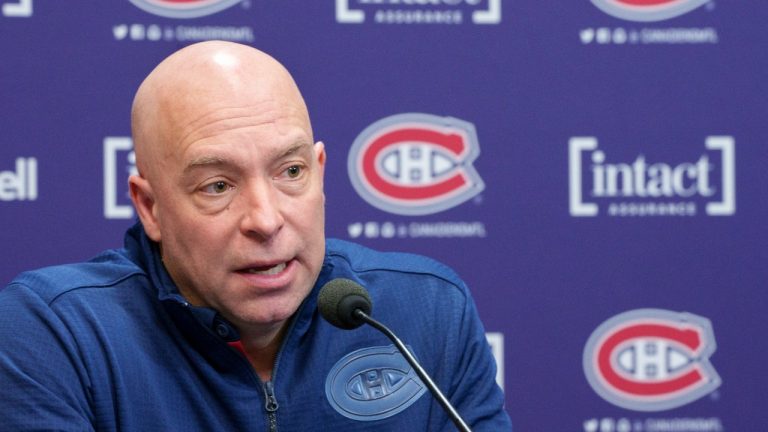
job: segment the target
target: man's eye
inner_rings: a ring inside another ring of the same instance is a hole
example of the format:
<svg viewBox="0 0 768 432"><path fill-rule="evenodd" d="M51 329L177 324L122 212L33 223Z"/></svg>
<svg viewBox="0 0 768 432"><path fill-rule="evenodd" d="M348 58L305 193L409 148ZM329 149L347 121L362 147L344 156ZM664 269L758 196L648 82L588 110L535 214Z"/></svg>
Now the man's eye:
<svg viewBox="0 0 768 432"><path fill-rule="evenodd" d="M212 194L221 194L225 192L230 189L230 185L223 181L217 181L206 186L203 190L204 192Z"/></svg>
<svg viewBox="0 0 768 432"><path fill-rule="evenodd" d="M302 172L302 167L298 165L293 165L295 166L290 166L286 171L287 175L291 178L296 178L300 176Z"/></svg>

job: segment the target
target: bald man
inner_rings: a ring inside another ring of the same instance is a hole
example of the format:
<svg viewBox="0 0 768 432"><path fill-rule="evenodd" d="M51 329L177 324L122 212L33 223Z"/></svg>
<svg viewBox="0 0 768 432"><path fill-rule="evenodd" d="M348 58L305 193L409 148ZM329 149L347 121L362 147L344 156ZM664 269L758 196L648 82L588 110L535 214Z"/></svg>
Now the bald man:
<svg viewBox="0 0 768 432"><path fill-rule="evenodd" d="M450 269L427 258L399 253L379 253L348 242L325 238L323 176L326 156L323 143L314 140L305 102L289 73L275 59L251 47L225 42L204 42L181 49L160 63L141 84L133 103L132 126L138 174L129 178L130 193L140 221L126 233L124 249L106 251L89 262L23 273L0 293L0 380L7 388L0 393L0 419L7 430L265 431L358 431L381 430L424 431L454 430L451 422L389 340L371 328L343 331L318 318L317 293L326 282L338 278L352 279L369 290L379 319L392 325L474 431L510 431L502 393L495 382L495 365L468 288Z"/></svg>

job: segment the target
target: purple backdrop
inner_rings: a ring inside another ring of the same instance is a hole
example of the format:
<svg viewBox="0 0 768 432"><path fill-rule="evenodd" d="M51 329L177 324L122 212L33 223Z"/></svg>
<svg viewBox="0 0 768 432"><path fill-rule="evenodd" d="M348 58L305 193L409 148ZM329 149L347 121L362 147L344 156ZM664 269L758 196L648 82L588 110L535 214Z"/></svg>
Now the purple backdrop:
<svg viewBox="0 0 768 432"><path fill-rule="evenodd" d="M293 72L308 102L317 138L327 143L327 184L328 234L386 250L404 250L430 255L454 267L471 286L499 361L509 412L518 431L638 432L643 431L759 431L768 420L767 383L763 376L766 343L767 215L766 81L768 8L760 1L672 0L579 0L561 3L526 0L137 0L93 1L0 0L0 239L3 251L0 278L4 284L21 270L86 259L103 249L121 246L123 232L133 221L125 180L132 168L129 114L133 91L156 63L183 45L210 38L246 42L273 54Z"/></svg>

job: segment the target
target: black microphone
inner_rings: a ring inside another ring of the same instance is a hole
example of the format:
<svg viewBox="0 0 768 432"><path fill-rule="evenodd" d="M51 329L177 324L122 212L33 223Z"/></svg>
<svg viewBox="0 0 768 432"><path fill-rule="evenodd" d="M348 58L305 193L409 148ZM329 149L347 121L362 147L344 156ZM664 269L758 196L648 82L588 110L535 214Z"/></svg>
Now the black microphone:
<svg viewBox="0 0 768 432"><path fill-rule="evenodd" d="M472 432L458 413L402 342L389 328L388 328L368 315L372 312L372 303L370 297L364 288L352 280L342 278L338 278L330 281L321 288L318 299L318 308L322 316L333 325L343 329L354 329L364 324L368 324L385 334L395 345L446 412L458 429L463 432Z"/></svg>

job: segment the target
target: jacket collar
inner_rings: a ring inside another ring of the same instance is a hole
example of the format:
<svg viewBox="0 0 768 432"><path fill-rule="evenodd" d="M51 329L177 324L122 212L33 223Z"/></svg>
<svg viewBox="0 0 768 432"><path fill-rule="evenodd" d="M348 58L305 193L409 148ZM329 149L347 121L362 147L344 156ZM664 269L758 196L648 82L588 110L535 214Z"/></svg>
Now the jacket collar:
<svg viewBox="0 0 768 432"><path fill-rule="evenodd" d="M239 340L238 330L214 309L206 307L199 307L191 305L181 293L164 266L160 252L159 245L147 236L141 223L137 222L125 234L125 246L131 257L146 273L151 283L151 287L161 302L170 305L172 310L184 309L189 310L200 323L226 341ZM291 335L302 335L308 331L317 314L317 295L322 286L336 276L333 263L326 246L324 262L317 280L309 294L302 303L289 324Z"/></svg>

